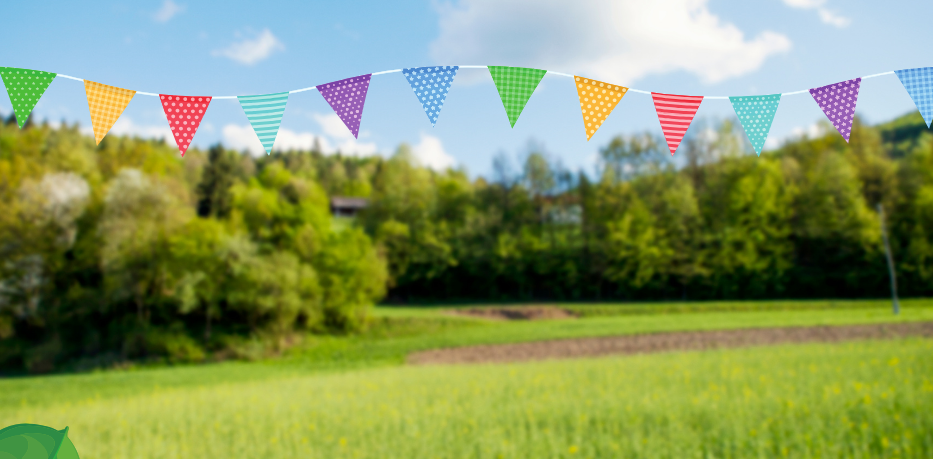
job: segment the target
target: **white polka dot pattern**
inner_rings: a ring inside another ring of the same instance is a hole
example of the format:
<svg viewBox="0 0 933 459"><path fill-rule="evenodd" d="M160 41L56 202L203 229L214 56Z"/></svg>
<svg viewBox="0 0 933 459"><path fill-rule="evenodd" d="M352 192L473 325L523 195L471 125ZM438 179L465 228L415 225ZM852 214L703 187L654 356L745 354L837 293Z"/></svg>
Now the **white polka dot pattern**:
<svg viewBox="0 0 933 459"><path fill-rule="evenodd" d="M582 77L574 76L582 113L587 140L592 137L626 93L628 88Z"/></svg>
<svg viewBox="0 0 933 459"><path fill-rule="evenodd" d="M205 96L184 96L160 94L160 101L182 157L186 153L196 132L211 101L211 97Z"/></svg>

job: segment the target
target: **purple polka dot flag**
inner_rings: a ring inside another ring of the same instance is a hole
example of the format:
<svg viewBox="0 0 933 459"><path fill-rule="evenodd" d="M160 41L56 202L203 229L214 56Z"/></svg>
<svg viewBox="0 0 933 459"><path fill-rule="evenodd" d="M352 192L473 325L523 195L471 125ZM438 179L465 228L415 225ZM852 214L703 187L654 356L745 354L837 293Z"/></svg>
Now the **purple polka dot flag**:
<svg viewBox="0 0 933 459"><path fill-rule="evenodd" d="M815 88L809 90L811 95L837 130L848 144L860 86L861 78L855 79Z"/></svg>
<svg viewBox="0 0 933 459"><path fill-rule="evenodd" d="M897 76L912 99L917 107L929 129L933 120L933 67L907 69L895 71Z"/></svg>
<svg viewBox="0 0 933 459"><path fill-rule="evenodd" d="M365 101L371 77L371 73L316 86L320 93L351 132L355 138L358 138L359 129Z"/></svg>

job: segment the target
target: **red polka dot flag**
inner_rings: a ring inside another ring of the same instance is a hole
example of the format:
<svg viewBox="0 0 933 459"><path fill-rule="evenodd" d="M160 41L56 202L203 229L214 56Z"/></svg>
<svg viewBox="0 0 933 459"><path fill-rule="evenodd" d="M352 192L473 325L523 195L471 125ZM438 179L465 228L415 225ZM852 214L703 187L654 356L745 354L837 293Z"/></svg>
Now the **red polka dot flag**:
<svg viewBox="0 0 933 459"><path fill-rule="evenodd" d="M678 147L703 99L703 96L689 96L664 94L652 92L652 96L664 135L672 156Z"/></svg>
<svg viewBox="0 0 933 459"><path fill-rule="evenodd" d="M190 144L210 103L212 98L207 96L184 96L160 94L160 101L177 145L183 157Z"/></svg>

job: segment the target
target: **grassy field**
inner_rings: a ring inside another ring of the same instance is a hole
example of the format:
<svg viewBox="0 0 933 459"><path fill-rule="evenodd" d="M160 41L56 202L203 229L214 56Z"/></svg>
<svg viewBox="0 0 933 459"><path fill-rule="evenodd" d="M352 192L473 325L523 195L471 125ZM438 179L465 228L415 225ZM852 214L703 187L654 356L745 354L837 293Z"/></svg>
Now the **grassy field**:
<svg viewBox="0 0 933 459"><path fill-rule="evenodd" d="M343 457L413 458L418 457L677 457L931 457L933 445L933 340L901 340L830 345L806 345L696 353L684 353L495 366L384 368L271 379L264 381L214 384L200 388L151 390L127 397L77 400L42 406L6 406L0 410L0 423L32 422L71 427L71 436L83 458L124 458L242 457L246 458Z"/></svg>
<svg viewBox="0 0 933 459"><path fill-rule="evenodd" d="M364 335L349 337L311 337L281 358L266 361L140 369L0 380L0 425L31 422L60 427L68 424L82 458L107 457L596 457L901 456L930 457L933 453L933 341L919 339L827 345L810 345L492 366L432 367L398 367L409 352L440 347L666 331L917 321L933 321L933 301L907 301L900 317L893 317L886 302L822 302L666 305L635 314L609 305L571 305L592 310L575 321L496 322L451 316L436 308L377 308L373 325Z"/></svg>
<svg viewBox="0 0 933 459"><path fill-rule="evenodd" d="M860 302L842 303L847 307L827 307L829 302L803 302L810 308L773 309L770 303L748 312L692 312L634 315L615 314L562 321L492 321L447 315L439 308L376 308L374 323L366 333L352 337L330 336L312 336L280 358L254 362L229 362L218 364L136 369L38 377L0 379L0 408L24 403L32 406L91 397L117 397L166 388L195 388L225 382L244 382L291 377L313 373L341 371L404 364L406 354L421 350L479 344L509 343L540 340L686 330L706 330L786 326L831 325L933 321L933 300L905 301L901 315L894 317L884 302L864 304Z"/></svg>
<svg viewBox="0 0 933 459"><path fill-rule="evenodd" d="M873 299L871 300L776 300L754 301L714 301L668 302L618 303L559 303L553 305L568 310L583 317L630 315L645 315L711 312L795 311L806 310L871 309L891 311L891 299ZM440 310L463 309L485 306L473 304L457 305L442 304L413 307L387 307L377 308L377 314L392 316L421 316L430 315ZM907 299L901 301L903 306L912 308L919 307L933 307L933 299ZM523 305L518 302L515 306Z"/></svg>

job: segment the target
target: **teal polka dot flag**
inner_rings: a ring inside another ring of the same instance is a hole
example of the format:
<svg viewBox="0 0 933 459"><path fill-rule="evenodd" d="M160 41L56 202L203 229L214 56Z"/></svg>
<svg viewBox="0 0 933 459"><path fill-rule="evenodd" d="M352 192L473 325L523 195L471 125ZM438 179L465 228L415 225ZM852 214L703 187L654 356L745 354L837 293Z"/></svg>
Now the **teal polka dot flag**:
<svg viewBox="0 0 933 459"><path fill-rule="evenodd" d="M58 74L48 72L8 67L0 67L0 74L8 93L19 127L22 128L26 122L31 112L44 92Z"/></svg>
<svg viewBox="0 0 933 459"><path fill-rule="evenodd" d="M781 98L781 94L773 94L771 95L747 96L729 97L731 102L743 128L757 155L760 155L766 141L773 120Z"/></svg>

